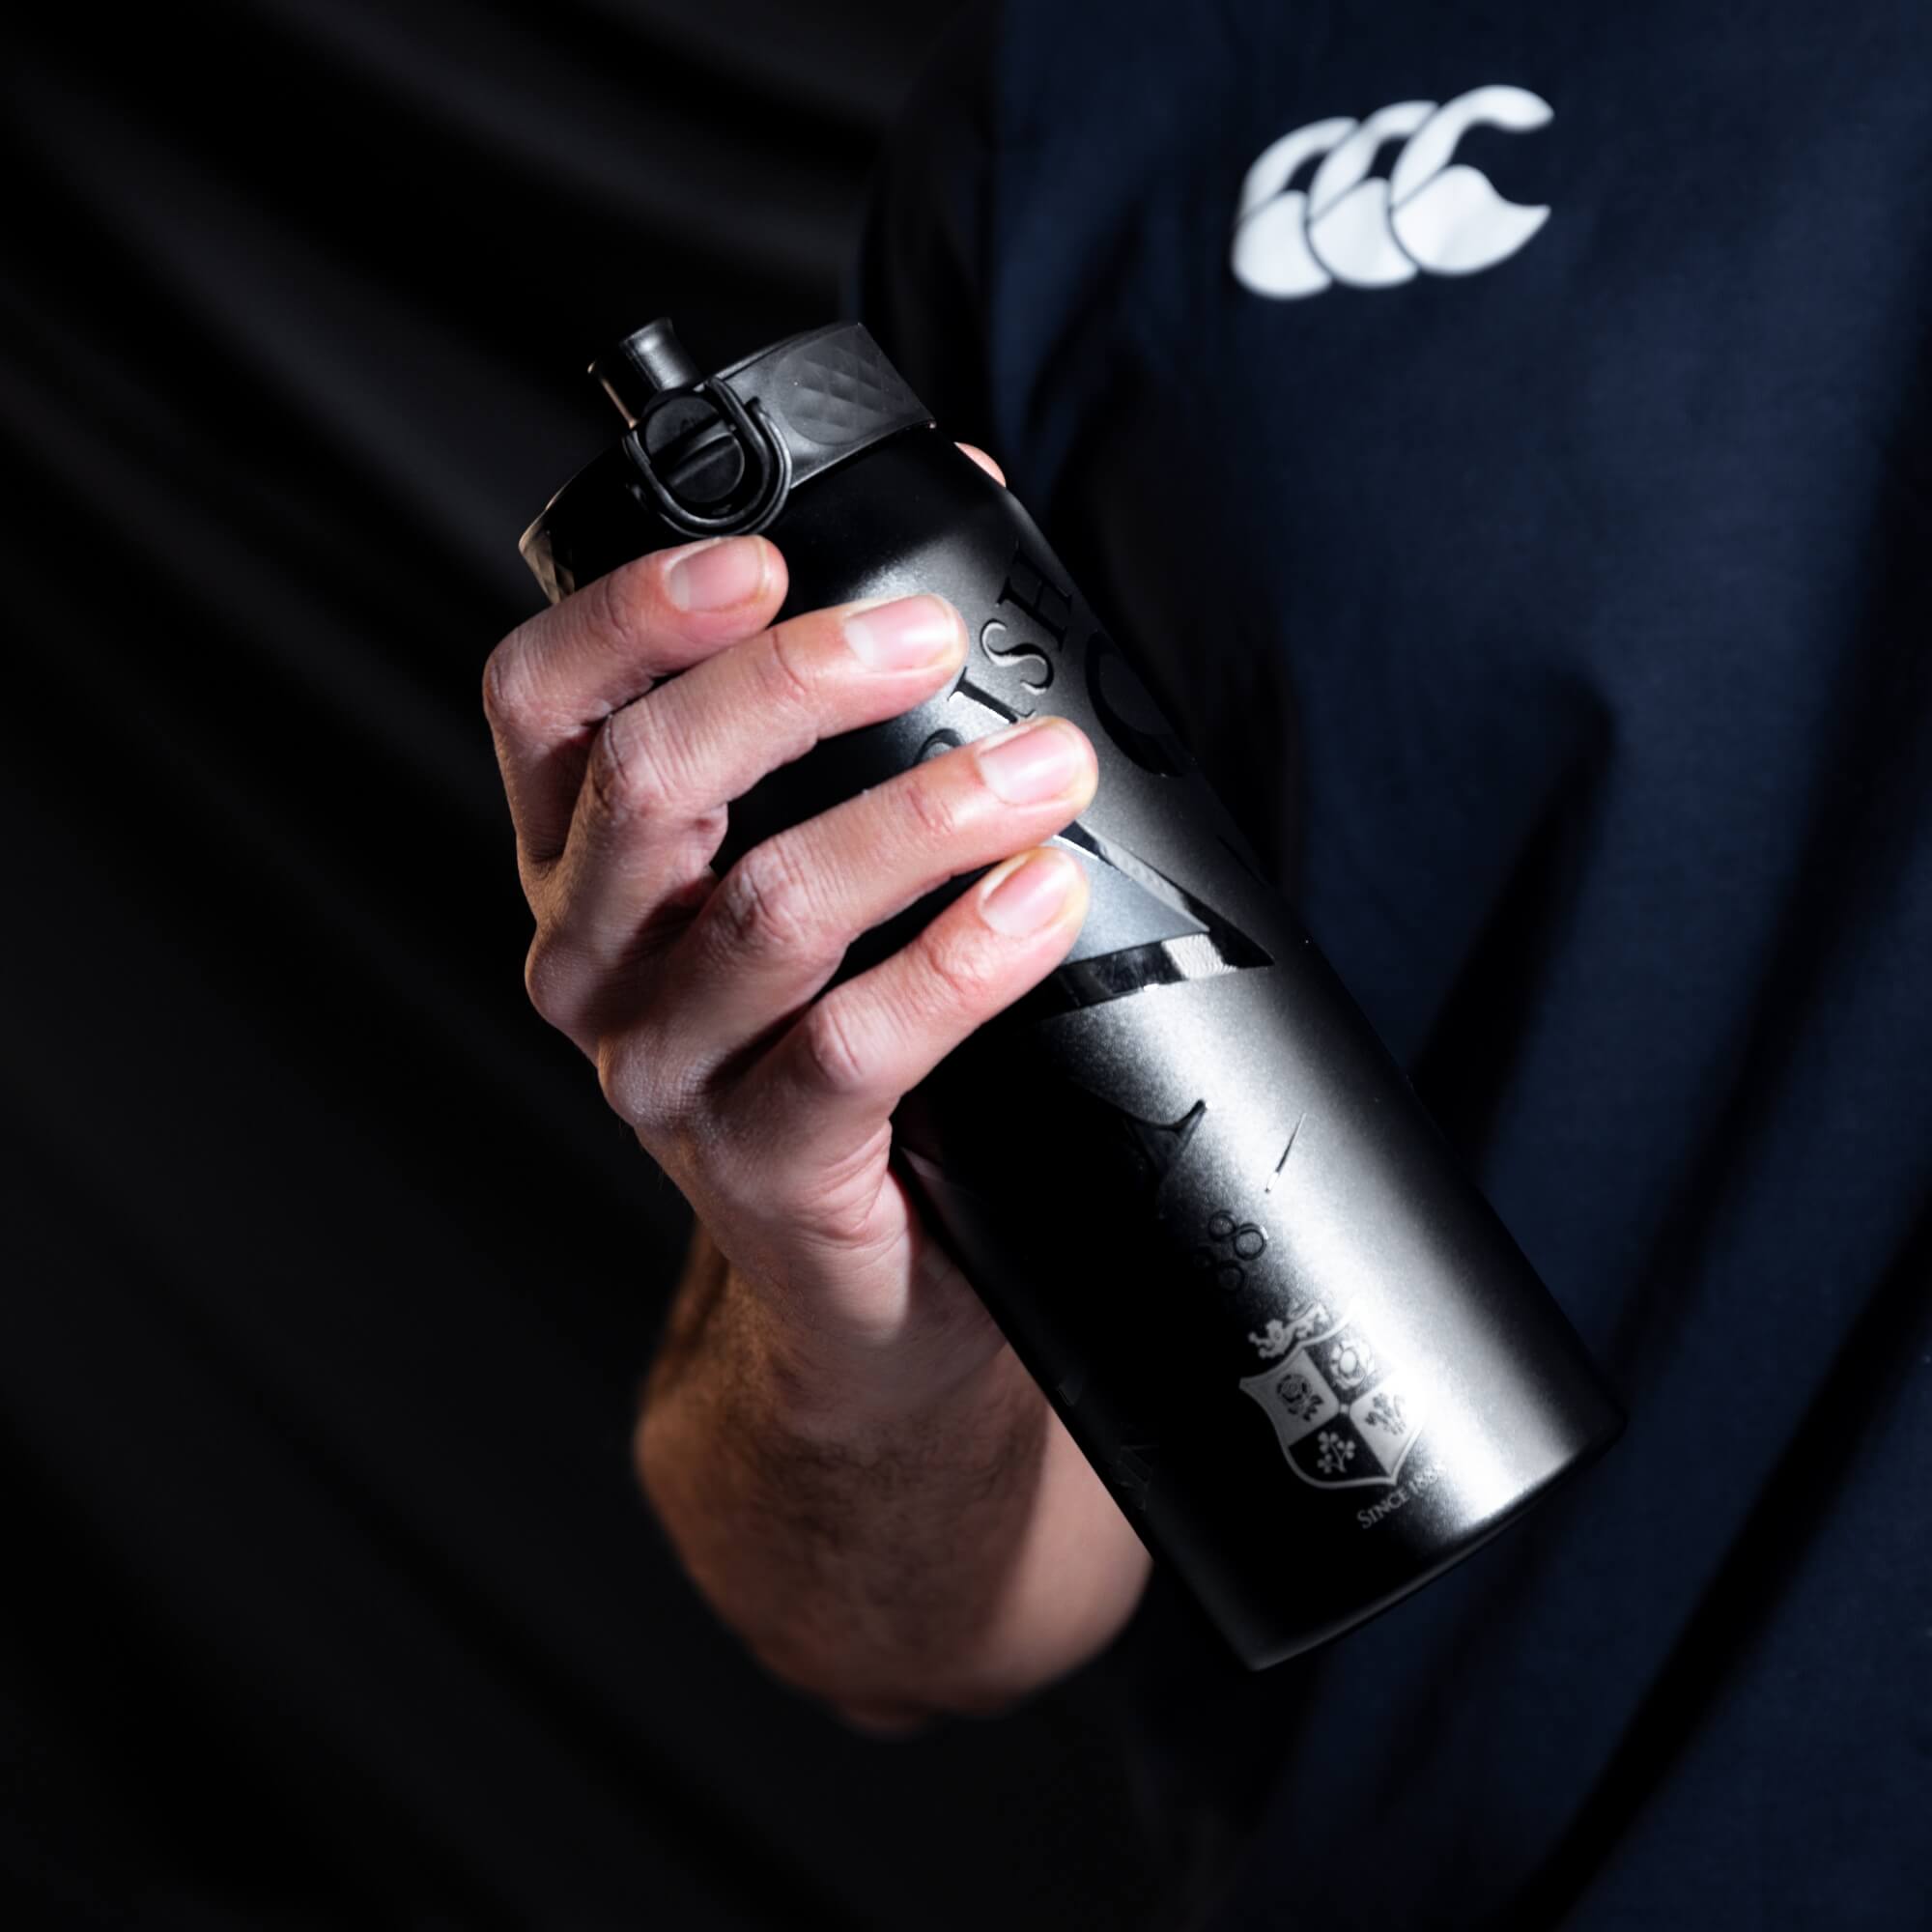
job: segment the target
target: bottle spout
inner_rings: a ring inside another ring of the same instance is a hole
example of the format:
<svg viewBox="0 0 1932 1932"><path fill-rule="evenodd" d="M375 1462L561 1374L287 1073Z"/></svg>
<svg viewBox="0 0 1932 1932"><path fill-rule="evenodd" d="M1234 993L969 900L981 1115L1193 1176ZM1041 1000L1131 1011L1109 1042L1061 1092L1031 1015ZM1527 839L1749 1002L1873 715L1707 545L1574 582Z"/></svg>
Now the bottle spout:
<svg viewBox="0 0 1932 1932"><path fill-rule="evenodd" d="M598 382L629 426L635 426L650 399L666 389L696 384L703 375L682 344L669 317L659 317L629 335L614 350L593 361L588 373Z"/></svg>

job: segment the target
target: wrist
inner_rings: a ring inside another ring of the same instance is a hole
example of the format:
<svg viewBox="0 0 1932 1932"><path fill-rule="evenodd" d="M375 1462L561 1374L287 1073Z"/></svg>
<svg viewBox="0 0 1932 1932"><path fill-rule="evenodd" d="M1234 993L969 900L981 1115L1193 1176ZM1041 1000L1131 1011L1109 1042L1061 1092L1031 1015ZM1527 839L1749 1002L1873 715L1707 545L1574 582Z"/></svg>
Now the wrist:
<svg viewBox="0 0 1932 1932"><path fill-rule="evenodd" d="M774 1311L772 1298L729 1269L721 1298L721 1325L739 1369L740 1386L755 1390L766 1426L804 1446L863 1456L871 1451L902 1460L921 1441L944 1455L943 1440L977 1439L992 1430L1010 1427L1044 1400L984 1308L961 1283L962 1304L890 1334L867 1334L830 1324L810 1326Z"/></svg>
<svg viewBox="0 0 1932 1932"><path fill-rule="evenodd" d="M713 1336L740 1393L754 1394L763 1423L805 1444L860 1452L874 1444L899 1451L907 1438L933 1438L941 1421L955 1434L980 1415L1001 1415L1044 1402L970 1284L936 1247L925 1243L913 1279L901 1293L882 1289L878 1299L893 1315L864 1321L818 1314L825 1298L762 1282L722 1257ZM838 1299L847 1307L867 1300L864 1283L847 1279Z"/></svg>

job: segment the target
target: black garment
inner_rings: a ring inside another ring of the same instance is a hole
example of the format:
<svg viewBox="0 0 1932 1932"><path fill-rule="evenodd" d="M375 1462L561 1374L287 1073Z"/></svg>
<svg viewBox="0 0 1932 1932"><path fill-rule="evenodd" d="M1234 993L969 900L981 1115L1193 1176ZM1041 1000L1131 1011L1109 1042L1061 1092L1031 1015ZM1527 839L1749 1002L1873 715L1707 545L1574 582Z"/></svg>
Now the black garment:
<svg viewBox="0 0 1932 1932"><path fill-rule="evenodd" d="M1932 1458L1932 525L1926 325L1932 310L1932 14L1903 9L1311 5L1053 0L954 43L901 126L851 289L857 309L950 429L986 443L1115 631L1128 639L1287 890L1627 1399L1632 1427L1605 1463L1457 1571L1330 1650L1245 1679L1161 1581L1112 1666L1138 1675L1153 1824L1170 1826L1214 1927L1871 1925L1932 1923L1932 1546L1921 1484ZM1432 208L1400 158L1433 108L1483 91L1488 109L1435 162L1466 170ZM1346 116L1258 195L1252 235L1235 232L1248 170L1281 136ZM1350 128L1388 104L1356 172L1319 177ZM1484 267L1468 261L1529 224L1483 196L1550 213Z"/></svg>

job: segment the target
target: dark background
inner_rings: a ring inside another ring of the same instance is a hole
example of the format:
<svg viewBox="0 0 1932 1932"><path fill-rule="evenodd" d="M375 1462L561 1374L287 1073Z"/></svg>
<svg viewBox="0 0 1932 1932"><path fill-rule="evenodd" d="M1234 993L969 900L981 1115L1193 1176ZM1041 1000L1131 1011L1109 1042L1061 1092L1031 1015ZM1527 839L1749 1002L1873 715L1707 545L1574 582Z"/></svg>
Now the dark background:
<svg viewBox="0 0 1932 1932"><path fill-rule="evenodd" d="M19 1924L859 1926L1144 1923L1140 1843L1101 1702L1083 1679L1009 1717L892 1746L857 1738L763 1678L683 1583L631 1481L627 1444L638 1384L689 1227L683 1203L604 1108L588 1066L526 1007L520 973L529 930L477 690L489 647L542 602L515 549L523 526L613 426L582 368L613 338L666 309L710 364L833 317L880 137L951 8L844 0L570 0L570 4L270 0L245 8L49 9L6 50L0 418L7 462L5 821L8 835L0 1435L9 1581L0 1596L0 1877Z"/></svg>

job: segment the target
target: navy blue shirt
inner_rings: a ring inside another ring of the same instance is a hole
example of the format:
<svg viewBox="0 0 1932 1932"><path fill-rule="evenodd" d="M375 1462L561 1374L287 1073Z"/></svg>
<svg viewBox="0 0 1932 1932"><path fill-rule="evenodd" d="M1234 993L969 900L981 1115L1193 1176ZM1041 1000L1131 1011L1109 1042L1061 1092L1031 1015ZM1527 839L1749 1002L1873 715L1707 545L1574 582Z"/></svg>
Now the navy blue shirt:
<svg viewBox="0 0 1932 1932"><path fill-rule="evenodd" d="M906 114L876 185L851 301L952 433L985 443L1158 692L1306 921L1621 1392L1631 1427L1605 1462L1465 1565L1338 1644L1253 1678L1229 1662L1164 1575L1113 1656L1153 1825L1172 1846L1175 1918L1230 1927L1932 1925L1932 1348L1926 1321L1932 1267L1932 392L1926 370L1932 301L1932 12L1909 9L1324 5L1037 0L956 32Z"/></svg>

